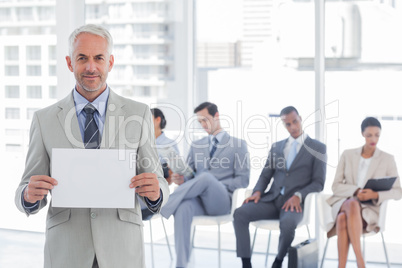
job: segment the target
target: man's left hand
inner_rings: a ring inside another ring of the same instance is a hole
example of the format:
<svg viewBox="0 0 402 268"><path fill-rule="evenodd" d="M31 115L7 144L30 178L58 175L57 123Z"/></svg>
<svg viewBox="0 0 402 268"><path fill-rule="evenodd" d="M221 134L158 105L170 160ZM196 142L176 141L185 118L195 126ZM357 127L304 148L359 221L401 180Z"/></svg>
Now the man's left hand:
<svg viewBox="0 0 402 268"><path fill-rule="evenodd" d="M131 180L130 188L136 188L135 191L141 196L146 197L151 201L157 201L160 197L160 189L159 182L157 178L157 175L152 173L143 173L133 177Z"/></svg>
<svg viewBox="0 0 402 268"><path fill-rule="evenodd" d="M286 201L282 208L283 209L287 212L290 209L291 212L296 211L297 213L302 212L302 207L301 209L300 201L301 201L299 197L295 195L294 195Z"/></svg>

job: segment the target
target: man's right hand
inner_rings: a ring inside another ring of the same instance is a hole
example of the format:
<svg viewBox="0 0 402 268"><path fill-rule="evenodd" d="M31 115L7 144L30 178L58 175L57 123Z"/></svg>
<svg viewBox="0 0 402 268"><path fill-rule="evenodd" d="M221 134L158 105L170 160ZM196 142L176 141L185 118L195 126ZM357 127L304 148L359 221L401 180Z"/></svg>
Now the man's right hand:
<svg viewBox="0 0 402 268"><path fill-rule="evenodd" d="M184 183L184 176L182 175L176 174L178 173L173 173L171 177L172 177L172 181L178 185L180 185Z"/></svg>
<svg viewBox="0 0 402 268"><path fill-rule="evenodd" d="M250 201L254 201L254 203L258 203L261 197L261 192L259 191L255 191L257 192L254 192L252 196L251 196L246 199L245 198L244 204L250 202Z"/></svg>
<svg viewBox="0 0 402 268"><path fill-rule="evenodd" d="M55 185L59 184L58 183L55 179L45 175L37 175L31 177L28 185L25 189L24 194L24 201L33 204L40 200L42 200L49 192L49 190L53 189Z"/></svg>

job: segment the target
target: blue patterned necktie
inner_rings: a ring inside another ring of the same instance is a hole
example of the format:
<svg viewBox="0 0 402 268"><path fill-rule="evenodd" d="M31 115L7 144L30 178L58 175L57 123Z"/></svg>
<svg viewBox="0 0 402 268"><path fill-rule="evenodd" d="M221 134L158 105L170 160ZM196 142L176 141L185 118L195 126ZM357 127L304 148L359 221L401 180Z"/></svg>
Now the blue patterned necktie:
<svg viewBox="0 0 402 268"><path fill-rule="evenodd" d="M287 169L289 169L297 154L297 148L298 142L295 140L292 144L288 157L287 162L286 160L287 165Z"/></svg>
<svg viewBox="0 0 402 268"><path fill-rule="evenodd" d="M210 158L212 158L217 148L218 141L216 137L214 137L212 143L212 148L210 152Z"/></svg>
<svg viewBox="0 0 402 268"><path fill-rule="evenodd" d="M99 130L94 118L94 113L96 112L96 108L91 104L87 104L83 109L86 114L85 128L84 131L84 143L85 149L97 149L99 148L100 140Z"/></svg>

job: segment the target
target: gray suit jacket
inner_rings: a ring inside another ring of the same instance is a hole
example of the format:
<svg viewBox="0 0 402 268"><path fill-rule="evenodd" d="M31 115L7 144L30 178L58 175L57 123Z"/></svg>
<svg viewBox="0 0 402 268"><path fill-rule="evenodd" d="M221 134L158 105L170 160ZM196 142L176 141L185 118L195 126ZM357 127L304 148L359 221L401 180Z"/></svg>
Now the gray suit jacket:
<svg viewBox="0 0 402 268"><path fill-rule="evenodd" d="M92 267L95 253L100 267L145 267L143 241L142 223L139 203L137 201L134 209L54 208L50 202L47 216L46 229L45 256L45 267ZM25 210L22 203L22 193L32 175L47 175L52 176L51 171L52 148L84 148L78 122L72 92L64 99L50 106L35 113L32 121L29 150L27 156L25 170L20 184L16 192L15 202L19 210L29 215L36 213L47 205L47 197L40 201L37 209L33 211ZM110 91L107 107L105 123L102 138L101 149L132 149L137 150L137 174L149 172L157 174L163 197L163 201L155 211L159 211L161 206L166 203L169 196L169 190L166 181L163 177L155 147L153 127L149 108L145 105L122 97ZM148 162L146 166L142 166L139 160L147 158L155 161L150 166Z"/></svg>
<svg viewBox="0 0 402 268"><path fill-rule="evenodd" d="M243 188L247 187L249 183L250 167L250 161L246 143L245 141L231 136L225 132L221 142L218 145L212 159L210 159L209 141L209 137L205 137L192 143L189 154L188 155L187 162L192 169L197 173L208 172L215 176L218 180L224 184L231 195L236 188Z"/></svg>
<svg viewBox="0 0 402 268"><path fill-rule="evenodd" d="M313 192L318 192L322 190L324 185L326 173L326 162L327 158L326 151L326 145L307 136L304 143L289 169L287 171L285 157L283 152L287 139L274 143L269 153L268 158L253 192L258 191L262 193L261 201L269 202L275 199L280 193L281 188L285 186L285 191L284 195L286 199L290 198L296 192L301 192L303 202L308 193ZM275 178L268 192L264 193L272 178Z"/></svg>

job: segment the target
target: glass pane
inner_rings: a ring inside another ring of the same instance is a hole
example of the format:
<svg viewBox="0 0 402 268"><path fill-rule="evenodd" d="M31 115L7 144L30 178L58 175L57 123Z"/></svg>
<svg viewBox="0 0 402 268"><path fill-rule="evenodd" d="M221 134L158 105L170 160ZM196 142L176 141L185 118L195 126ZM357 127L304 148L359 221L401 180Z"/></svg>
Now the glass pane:
<svg viewBox="0 0 402 268"><path fill-rule="evenodd" d="M5 53L4 55L6 60L18 60L19 58L19 47L17 46L5 46Z"/></svg>
<svg viewBox="0 0 402 268"><path fill-rule="evenodd" d="M57 56L56 55L56 46L49 46L49 60L56 60Z"/></svg>
<svg viewBox="0 0 402 268"><path fill-rule="evenodd" d="M27 119L30 120L33 118L34 112L35 112L39 109L37 108L27 108Z"/></svg>
<svg viewBox="0 0 402 268"><path fill-rule="evenodd" d="M19 119L20 117L20 109L18 108L6 108L5 111L5 118L8 119Z"/></svg>
<svg viewBox="0 0 402 268"><path fill-rule="evenodd" d="M20 8L16 8L17 16L19 21L28 21L33 20L33 7L18 7Z"/></svg>
<svg viewBox="0 0 402 268"><path fill-rule="evenodd" d="M39 99L42 98L42 90L41 86L27 86L27 98Z"/></svg>
<svg viewBox="0 0 402 268"><path fill-rule="evenodd" d="M57 87L55 86L49 86L49 98L54 99L58 98L57 97Z"/></svg>
<svg viewBox="0 0 402 268"><path fill-rule="evenodd" d="M27 60L40 60L41 58L41 47L39 46L27 46Z"/></svg>
<svg viewBox="0 0 402 268"><path fill-rule="evenodd" d="M27 68L27 75L30 76L41 76L41 66L39 65L28 65Z"/></svg>
<svg viewBox="0 0 402 268"><path fill-rule="evenodd" d="M5 67L5 75L8 76L18 76L19 74L19 66L7 65Z"/></svg>
<svg viewBox="0 0 402 268"><path fill-rule="evenodd" d="M19 86L5 86L5 97L8 98L19 98L20 96L20 91Z"/></svg>
<svg viewBox="0 0 402 268"><path fill-rule="evenodd" d="M22 145L20 144L6 144L6 152L22 152Z"/></svg>
<svg viewBox="0 0 402 268"><path fill-rule="evenodd" d="M57 74L56 65L49 65L49 76L57 76Z"/></svg>
<svg viewBox="0 0 402 268"><path fill-rule="evenodd" d="M13 137L22 135L22 131L19 129L5 129L5 135L7 136L11 136Z"/></svg>

